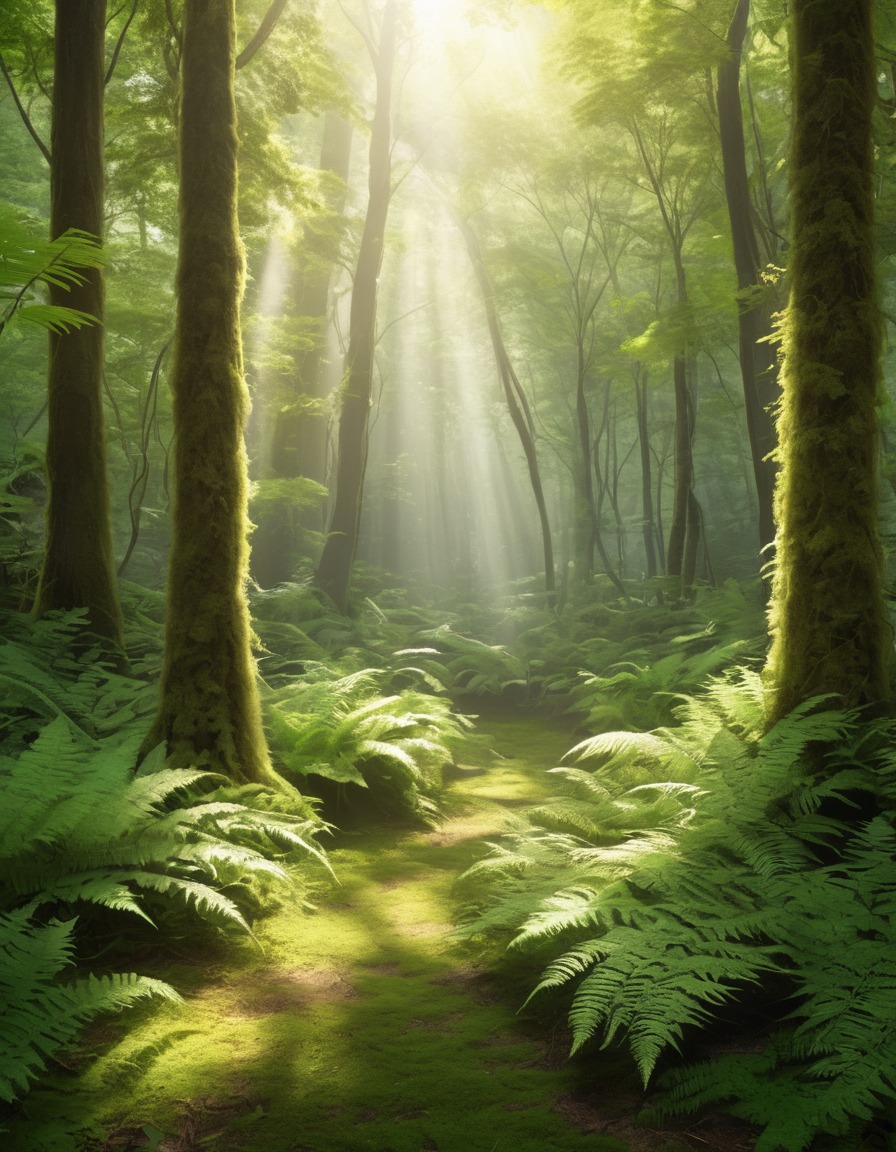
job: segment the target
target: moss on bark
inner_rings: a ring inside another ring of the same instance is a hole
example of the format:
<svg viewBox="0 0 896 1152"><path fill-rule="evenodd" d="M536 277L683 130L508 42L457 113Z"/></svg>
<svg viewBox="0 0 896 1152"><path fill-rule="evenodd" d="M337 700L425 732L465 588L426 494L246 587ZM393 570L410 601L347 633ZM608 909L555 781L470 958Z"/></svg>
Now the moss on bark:
<svg viewBox="0 0 896 1152"><path fill-rule="evenodd" d="M146 746L164 740L175 762L197 764L225 774L238 782L276 780L270 765L261 720L245 587L248 555L247 466L243 434L249 399L242 371L240 308L243 280L243 255L237 225L237 135L233 85L234 63L234 0L186 0L184 11L180 129L180 247L177 277L178 305L172 384L175 429L173 530L169 574L166 646L159 713Z"/></svg>
<svg viewBox="0 0 896 1152"><path fill-rule="evenodd" d="M90 313L99 323L65 333L51 333L49 340L47 470L49 493L43 563L35 604L36 616L54 609L87 608L91 628L118 649L123 649L123 630L114 569L106 461L102 394L104 289L101 269L87 269L82 284L51 288L50 302ZM106 0L56 0L54 91L51 131L51 234L54 239L72 227L101 237L104 209L103 83Z"/></svg>
<svg viewBox="0 0 896 1152"><path fill-rule="evenodd" d="M807 697L830 692L848 706L883 701L889 697L888 654L891 638L883 602L883 563L877 528L879 358L881 327L875 292L871 119L875 95L871 0L796 0L793 11L794 121L791 168L792 214L791 294L784 327L783 396L779 424L781 474L776 494L777 552L770 617L773 644L768 663L770 724Z"/></svg>

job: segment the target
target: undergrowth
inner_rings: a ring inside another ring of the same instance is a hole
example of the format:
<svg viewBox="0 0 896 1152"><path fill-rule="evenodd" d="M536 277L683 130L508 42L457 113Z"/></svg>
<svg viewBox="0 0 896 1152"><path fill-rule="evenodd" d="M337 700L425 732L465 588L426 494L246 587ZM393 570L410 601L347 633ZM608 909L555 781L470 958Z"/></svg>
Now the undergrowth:
<svg viewBox="0 0 896 1152"><path fill-rule="evenodd" d="M265 700L265 714L272 754L277 769L325 799L325 813L338 822L346 816L394 816L432 823L439 818L438 798L442 787L443 768L451 763L471 721L453 711L449 700L432 693L439 685L419 669L364 669L343 677L321 664L307 665L304 678L270 691ZM394 692L382 691L396 675L419 675L427 692L405 687Z"/></svg>
<svg viewBox="0 0 896 1152"><path fill-rule="evenodd" d="M606 1047L624 1037L647 1084L662 1058L666 1065L652 1112L654 1119L718 1105L763 1127L756 1152L800 1152L822 1135L853 1149L868 1123L895 1108L896 1089L896 724L830 709L823 700L806 703L763 734L761 684L757 675L743 669L676 707L677 726L648 733L613 732L581 742L566 757L573 763L556 771L565 786L561 796L530 811L525 821L461 878L467 905L465 935L514 934L510 947L550 959L533 994L558 989L568 995L574 1052L596 1037ZM779 1021L732 1052L699 1038L723 1014L730 1029L764 1003L772 990L790 1007L768 1013ZM673 1053L684 1053L689 1063L670 1069Z"/></svg>
<svg viewBox="0 0 896 1152"><path fill-rule="evenodd" d="M236 895L255 877L293 884L287 860L326 862L314 839L322 824L296 792L290 811L281 798L252 787L238 789L205 772L167 769L161 748L134 770L148 701L146 685L116 672L104 662L96 640L83 630L81 613L50 616L36 623L8 613L8 637L0 648L0 671L7 694L0 744L0 992L0 1100L10 1102L20 1096L58 1048L70 1042L86 1020L146 997L178 998L174 989L150 976L113 973L62 978L77 959L82 940L78 923L91 908L150 920L150 904L164 934L166 908L180 907L215 924L250 930Z"/></svg>

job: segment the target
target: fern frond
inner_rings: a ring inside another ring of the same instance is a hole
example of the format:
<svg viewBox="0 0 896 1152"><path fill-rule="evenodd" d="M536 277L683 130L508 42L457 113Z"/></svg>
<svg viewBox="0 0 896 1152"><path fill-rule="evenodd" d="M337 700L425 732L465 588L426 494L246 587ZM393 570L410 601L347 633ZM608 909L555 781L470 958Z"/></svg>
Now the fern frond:
<svg viewBox="0 0 896 1152"><path fill-rule="evenodd" d="M116 1011L142 998L157 997L178 1001L181 997L163 982L133 975L90 977L67 984L58 983L59 973L71 963L73 955L72 932L75 921L32 924L33 907L0 913L0 1100L11 1102L26 1091L31 1081L44 1069L46 1058L72 1041L85 1022L105 1011Z"/></svg>

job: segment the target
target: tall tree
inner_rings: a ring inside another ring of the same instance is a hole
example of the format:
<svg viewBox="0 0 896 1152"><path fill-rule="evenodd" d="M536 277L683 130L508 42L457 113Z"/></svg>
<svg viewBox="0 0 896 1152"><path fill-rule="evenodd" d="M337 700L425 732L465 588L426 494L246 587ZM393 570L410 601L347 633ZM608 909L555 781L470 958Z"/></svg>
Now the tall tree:
<svg viewBox="0 0 896 1152"><path fill-rule="evenodd" d="M274 779L263 733L244 587L247 569L247 464L242 433L249 401L242 369L240 307L243 279L243 259L237 220L237 128L234 95L235 27L234 0L185 0L182 38L180 124L180 244L178 261L176 334L171 382L175 428L173 518L164 663L158 714L145 747L164 741L175 763L197 764L228 775L234 780L263 782Z"/></svg>
<svg viewBox="0 0 896 1152"><path fill-rule="evenodd" d="M46 457L48 497L44 554L34 613L86 606L91 628L115 647L123 650L123 628L114 571L103 413L103 334L104 288L101 268L85 269L81 284L50 286L51 303L75 308L94 316L100 323L65 332L49 333L48 426ZM57 0L50 154L51 182L51 238L56 238L72 227L100 237L103 231L104 199L104 119L103 115L105 0Z"/></svg>
<svg viewBox="0 0 896 1152"><path fill-rule="evenodd" d="M693 383L694 350L689 332L690 310L684 254L688 234L703 206L700 162L686 153L676 155L675 124L670 122L668 110L662 107L654 117L631 118L629 128L657 203L670 248L675 274L676 321L680 339L673 357L673 381L675 404L673 506L669 532L666 567L668 575L680 578L683 593L690 589L694 579L700 530L700 512L694 489L693 442L696 418ZM645 119L654 129L652 139L645 129Z"/></svg>
<svg viewBox="0 0 896 1152"><path fill-rule="evenodd" d="M295 369L289 376L274 413L268 467L262 469L262 477L276 480L308 478L320 486L320 497L297 509L293 501L279 501L269 515L259 519L252 539L251 576L264 588L292 579L307 528L319 532L324 527L330 414L328 397L333 385L326 353L330 328L330 286L340 258L353 126L339 111L331 110L325 114L320 159L324 207L304 221L303 238L292 262L297 286L291 305L307 347L294 355Z"/></svg>
<svg viewBox="0 0 896 1152"><path fill-rule="evenodd" d="M889 698L888 657L892 641L883 603L883 562L877 527L879 442L876 407L880 397L881 320L876 297L873 216L874 205L872 115L877 94L871 0L795 0L792 11L793 87L791 292L784 329L783 399L779 426L781 473L776 495L777 551L770 617L773 644L767 664L769 724L812 695L831 692L847 707Z"/></svg>
<svg viewBox="0 0 896 1152"><path fill-rule="evenodd" d="M773 495L776 466L772 454L777 443L771 408L779 398L775 349L769 339L772 329L768 290L762 286L759 247L754 226L747 165L740 88L741 60L749 23L750 0L737 0L726 35L727 52L717 69L717 103L725 190L740 299L738 313L740 366L744 393L745 412L758 502L760 547L764 547L774 540Z"/></svg>
<svg viewBox="0 0 896 1152"><path fill-rule="evenodd" d="M549 604L553 605L555 598L555 576L552 537L538 460L531 414L526 396L506 349L492 288L477 236L470 222L458 216L458 221L482 296L492 346L506 404L526 458L532 491L538 513L542 539L546 593Z"/></svg>
<svg viewBox="0 0 896 1152"><path fill-rule="evenodd" d="M327 206L319 226L313 219L306 227L307 234L298 275L297 312L308 324L309 347L297 358L296 396L278 412L273 434L272 461L274 472L281 476L306 476L322 484L326 482L326 413L322 406L327 394L326 357L330 288L339 254L334 238L344 211L353 132L353 124L335 109L325 115L319 168L328 180L324 187Z"/></svg>
<svg viewBox="0 0 896 1152"><path fill-rule="evenodd" d="M341 393L335 497L327 536L316 574L316 584L331 597L340 612L346 613L359 531L367 454L369 417L373 380L378 281L385 245L385 231L391 197L392 96L397 34L397 6L395 0L387 0L383 13L378 44L368 37L367 45L376 76L376 104L372 123L369 156L369 199L353 285L349 326L349 342Z"/></svg>

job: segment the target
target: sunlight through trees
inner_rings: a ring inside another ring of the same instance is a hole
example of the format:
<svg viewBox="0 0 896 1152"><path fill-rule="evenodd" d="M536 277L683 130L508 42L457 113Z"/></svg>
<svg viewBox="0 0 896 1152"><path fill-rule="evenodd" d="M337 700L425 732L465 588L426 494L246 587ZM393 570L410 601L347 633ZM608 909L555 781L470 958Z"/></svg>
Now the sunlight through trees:
<svg viewBox="0 0 896 1152"><path fill-rule="evenodd" d="M707 1152L880 1152L891 1147L896 1091L896 755L892 575L895 552L896 0L123 0L6 0L0 7L0 1008L0 1142L5 1152Z"/></svg>

